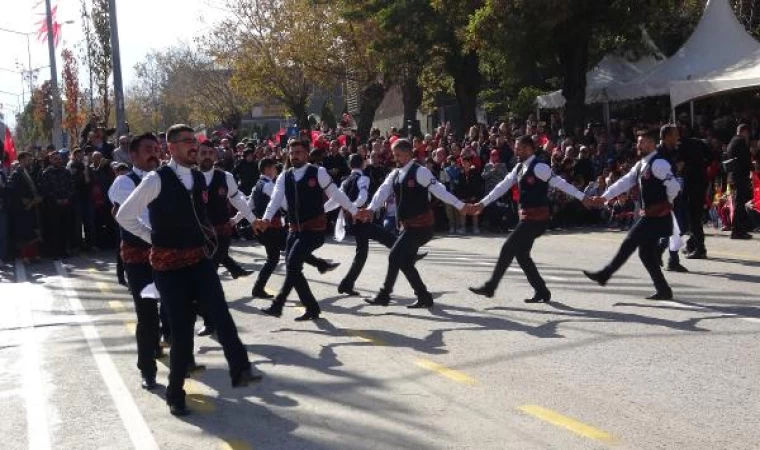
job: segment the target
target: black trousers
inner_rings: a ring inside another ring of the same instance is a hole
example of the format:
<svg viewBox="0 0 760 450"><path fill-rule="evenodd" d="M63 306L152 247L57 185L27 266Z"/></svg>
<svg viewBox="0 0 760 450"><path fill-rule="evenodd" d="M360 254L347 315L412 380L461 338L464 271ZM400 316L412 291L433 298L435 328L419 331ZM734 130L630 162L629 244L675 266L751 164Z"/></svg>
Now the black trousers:
<svg viewBox="0 0 760 450"><path fill-rule="evenodd" d="M320 231L290 231L287 237L285 253L286 259L286 276L280 291L275 298L275 304L282 306L293 289L295 289L301 302L309 313L319 313L321 310L313 294L303 273L303 267L304 263L318 259L311 254L324 244L324 233Z"/></svg>
<svg viewBox="0 0 760 450"><path fill-rule="evenodd" d="M515 258L526 276L529 283L536 293L543 294L548 292L546 285L530 255L536 239L545 233L548 225L548 221L525 221L521 220L507 238L502 248L493 274L486 284L488 288L495 291L513 260Z"/></svg>
<svg viewBox="0 0 760 450"><path fill-rule="evenodd" d="M748 180L742 180L735 184L736 190L734 194L734 214L732 218L732 234L741 233L745 233L751 231L751 224L745 205L752 197L752 188Z"/></svg>
<svg viewBox="0 0 760 450"><path fill-rule="evenodd" d="M231 275L237 275L243 273L243 268L235 261L230 257L229 252L231 245L231 236L229 235L220 234L217 236L218 240L218 247L216 252L214 255L214 261L218 269L218 265L223 265L228 270Z"/></svg>
<svg viewBox="0 0 760 450"><path fill-rule="evenodd" d="M254 285L254 290L263 290L272 274L276 268L280 260L280 251L285 248L287 234L284 228L269 228L257 236L258 241L264 246L266 253L266 262L261 268Z"/></svg>
<svg viewBox="0 0 760 450"><path fill-rule="evenodd" d="M663 274L660 266L661 258L661 251L659 245L660 239L669 237L672 233L672 219L671 214L663 217L641 217L629 231L613 260L601 271L608 279L621 268L637 248L642 262L649 274L658 293L669 292L670 288Z"/></svg>
<svg viewBox="0 0 760 450"><path fill-rule="evenodd" d="M70 224L73 219L73 209L70 202L68 205L59 205L52 201L48 206L47 210L48 216L46 225L48 233L48 251L53 258L66 256L71 239Z"/></svg>
<svg viewBox="0 0 760 450"><path fill-rule="evenodd" d="M166 271L154 271L154 280L168 314L172 332L172 344L170 354L170 366L169 381L166 392L167 403L184 405L185 393L183 388L188 367L193 357L194 325L196 314L195 302L200 303L208 313L216 328L217 337L222 347L228 364L231 377L236 377L239 373L251 369L246 350L239 338L236 326L228 309L221 283L215 269L213 261L206 259L196 264L182 269Z"/></svg>
<svg viewBox="0 0 760 450"><path fill-rule="evenodd" d="M384 228L373 223L362 223L359 222L352 224L351 229L354 235L356 243L356 250L352 265L340 284L341 287L347 289L353 289L356 281L361 273L368 257L369 241L374 240L389 248L393 247L396 241L396 236Z"/></svg>
<svg viewBox="0 0 760 450"><path fill-rule="evenodd" d="M694 185L687 186L686 197L688 212L689 230L694 241L693 247L695 251L705 251L705 237L703 227L703 222L705 199L707 185L707 181L704 182L694 183Z"/></svg>
<svg viewBox="0 0 760 450"><path fill-rule="evenodd" d="M131 264L125 264L124 268L129 280L130 290L134 302L137 318L136 335L138 360L136 365L144 377L155 377L157 369L155 359L157 349L160 344L160 334L159 329L160 325L158 303L156 299L142 298L140 294L147 285L153 282L153 271L150 264Z"/></svg>
<svg viewBox="0 0 760 450"><path fill-rule="evenodd" d="M415 266L416 262L416 257L420 248L432 239L433 233L433 227L415 228L404 229L396 239L391 249L389 256L389 266L383 286L382 291L389 294L393 291L399 272L403 272L418 299L431 296L420 276Z"/></svg>

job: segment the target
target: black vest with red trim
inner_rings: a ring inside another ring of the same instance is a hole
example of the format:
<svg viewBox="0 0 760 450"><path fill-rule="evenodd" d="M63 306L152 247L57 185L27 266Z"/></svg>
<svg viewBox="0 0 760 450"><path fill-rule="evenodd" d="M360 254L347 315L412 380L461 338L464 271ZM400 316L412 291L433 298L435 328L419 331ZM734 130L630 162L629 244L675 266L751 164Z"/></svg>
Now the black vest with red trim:
<svg viewBox="0 0 760 450"><path fill-rule="evenodd" d="M412 163L403 180L399 180L400 172L397 172L393 185L394 194L397 205L397 216L399 221L408 220L430 212L430 204L427 187L419 184L416 177L417 172L420 167L418 163Z"/></svg>
<svg viewBox="0 0 760 450"><path fill-rule="evenodd" d="M540 163L539 159L534 157L533 161L529 164L518 181L519 195L519 203L520 209L536 208L549 206L548 191L549 186L548 182L542 180L535 175L535 166Z"/></svg>
<svg viewBox="0 0 760 450"><path fill-rule="evenodd" d="M206 207L208 193L206 189L205 180L200 171L192 169L193 185L191 190L186 189L181 180L171 167L165 165L156 171L161 181L161 191L158 196L148 207L152 231L151 236L153 247L173 249L188 249L202 247L205 243L205 237L200 224L207 224Z"/></svg>
<svg viewBox="0 0 760 450"><path fill-rule="evenodd" d="M214 168L212 178L207 188L208 192L208 197L207 212L209 220L213 226L218 226L228 224L232 216L228 196L228 187L225 172Z"/></svg>
<svg viewBox="0 0 760 450"><path fill-rule="evenodd" d="M645 209L653 205L669 202L665 185L663 180L658 179L654 174L652 170L655 161L662 160L668 162L668 158L663 155L657 150L655 155L650 159L644 170L640 170L638 179L640 191L640 195L641 207Z"/></svg>
<svg viewBox="0 0 760 450"><path fill-rule="evenodd" d="M318 179L318 167L310 164L306 168L303 176L299 181L295 181L294 168L289 169L284 175L285 192L288 208L288 216L290 224L300 224L325 214L324 207L324 193Z"/></svg>
<svg viewBox="0 0 760 450"><path fill-rule="evenodd" d="M341 189L347 196L351 202L355 202L359 195L360 191L358 184L359 180L363 175L362 173L357 171L358 172L353 172L343 181L341 185Z"/></svg>

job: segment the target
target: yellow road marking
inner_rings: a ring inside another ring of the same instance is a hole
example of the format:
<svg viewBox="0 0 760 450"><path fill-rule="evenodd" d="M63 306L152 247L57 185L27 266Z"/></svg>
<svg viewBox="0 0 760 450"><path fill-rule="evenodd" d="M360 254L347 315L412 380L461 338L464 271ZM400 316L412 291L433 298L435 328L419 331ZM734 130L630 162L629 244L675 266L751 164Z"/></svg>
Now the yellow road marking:
<svg viewBox="0 0 760 450"><path fill-rule="evenodd" d="M583 437L607 443L608 444L614 444L618 442L616 438L611 434L586 424L543 407L535 405L523 405L517 409L527 414L552 424L559 427L564 428L574 433Z"/></svg>
<svg viewBox="0 0 760 450"><path fill-rule="evenodd" d="M120 301L116 301L115 300L107 302L109 306L114 312L118 313L121 313L126 311L127 309L124 303Z"/></svg>
<svg viewBox="0 0 760 450"><path fill-rule="evenodd" d="M211 413L216 411L216 407L211 397L203 393L206 390L202 384L192 379L186 378L184 385L184 389L186 392L186 403L189 409L199 413L206 414Z"/></svg>
<svg viewBox="0 0 760 450"><path fill-rule="evenodd" d="M473 378L459 371L447 367L429 360L420 358L415 361L416 365L439 374L454 381L471 386L477 384L477 381Z"/></svg>
<svg viewBox="0 0 760 450"><path fill-rule="evenodd" d="M106 294L110 294L111 292L111 290L108 284L103 282L97 282L96 285L97 287L102 293Z"/></svg>
<svg viewBox="0 0 760 450"><path fill-rule="evenodd" d="M223 439L223 441L218 448L221 450L253 450L253 448L250 444L243 440L239 439Z"/></svg>
<svg viewBox="0 0 760 450"><path fill-rule="evenodd" d="M357 330L353 330L347 329L349 330L343 330L349 335L371 343L378 346L387 346L387 343L381 339L373 337L367 333Z"/></svg>

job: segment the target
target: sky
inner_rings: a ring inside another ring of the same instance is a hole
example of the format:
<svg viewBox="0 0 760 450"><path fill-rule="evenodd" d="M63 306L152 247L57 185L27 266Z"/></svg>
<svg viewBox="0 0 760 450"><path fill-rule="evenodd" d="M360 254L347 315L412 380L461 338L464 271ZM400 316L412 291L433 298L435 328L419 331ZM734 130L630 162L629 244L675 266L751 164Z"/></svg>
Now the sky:
<svg viewBox="0 0 760 450"><path fill-rule="evenodd" d="M191 43L194 37L207 33L211 26L222 18L225 13L217 6L219 0L116 0L123 80L125 88L135 81L134 66L152 50L159 50L183 42ZM31 51L27 53L27 38L0 30L0 110L11 128L15 126L14 115L22 105L22 86L21 75L6 70L19 70L16 65L17 61L27 70L30 53L32 68L46 67L39 72L37 85L50 79L49 58L47 42L41 43L37 38L38 21L44 18L44 0L0 0L0 28L33 33L30 37ZM77 57L79 54L73 47L83 41L82 25L80 16L81 0L50 0L53 6L58 5L57 19L59 23L72 20L74 24L64 24L57 52L59 87L62 67L60 53L65 48L71 48ZM85 89L89 80L85 70L80 67L80 85ZM23 86L23 100L29 100L29 85Z"/></svg>

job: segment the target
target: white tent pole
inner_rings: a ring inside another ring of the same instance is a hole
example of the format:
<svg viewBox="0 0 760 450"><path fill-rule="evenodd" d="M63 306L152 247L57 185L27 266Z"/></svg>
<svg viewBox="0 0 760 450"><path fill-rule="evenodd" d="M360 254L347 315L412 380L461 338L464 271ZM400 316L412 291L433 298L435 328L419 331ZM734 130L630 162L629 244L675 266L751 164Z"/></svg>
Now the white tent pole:
<svg viewBox="0 0 760 450"><path fill-rule="evenodd" d="M690 109L691 125L692 129L694 128L695 120L695 114L694 101L690 101Z"/></svg>
<svg viewBox="0 0 760 450"><path fill-rule="evenodd" d="M540 113L541 109L539 104L537 100L536 105L536 123L540 122Z"/></svg>
<svg viewBox="0 0 760 450"><path fill-rule="evenodd" d="M608 132L609 132L610 128L611 117L610 114L610 106L609 101L605 101L604 105L603 106L603 110L604 118Z"/></svg>

